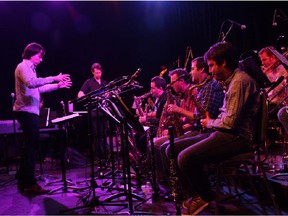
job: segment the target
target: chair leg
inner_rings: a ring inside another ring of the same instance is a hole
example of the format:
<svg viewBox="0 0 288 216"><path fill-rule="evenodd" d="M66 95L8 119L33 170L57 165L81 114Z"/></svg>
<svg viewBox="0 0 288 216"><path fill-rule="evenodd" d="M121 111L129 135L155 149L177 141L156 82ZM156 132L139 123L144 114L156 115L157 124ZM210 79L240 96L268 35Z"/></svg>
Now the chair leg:
<svg viewBox="0 0 288 216"><path fill-rule="evenodd" d="M221 181L220 176L222 169L222 167L225 165L222 163L220 164L219 165L216 170L216 186L215 203L216 201L215 206L215 215L219 215L219 211L220 197L220 183Z"/></svg>
<svg viewBox="0 0 288 216"><path fill-rule="evenodd" d="M276 209L278 215L281 215L282 213L278 203L278 201L276 197L272 187L266 175L266 173L262 166L260 165L258 166L259 170L263 175L262 174L264 182L267 189L270 197Z"/></svg>

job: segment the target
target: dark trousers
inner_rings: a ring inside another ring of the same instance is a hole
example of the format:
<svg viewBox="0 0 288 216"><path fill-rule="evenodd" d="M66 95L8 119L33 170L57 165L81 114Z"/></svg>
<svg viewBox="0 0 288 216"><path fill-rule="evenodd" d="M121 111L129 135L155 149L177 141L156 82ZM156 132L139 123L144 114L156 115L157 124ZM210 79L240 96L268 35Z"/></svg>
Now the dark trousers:
<svg viewBox="0 0 288 216"><path fill-rule="evenodd" d="M213 199L213 194L209 180L204 168L204 164L211 162L224 160L225 158L230 157L243 152L249 151L251 143L247 140L239 136L227 133L216 131L211 133L205 133L194 136L188 137L183 139L179 139L175 140L175 152L177 156L178 166L180 170L180 179L182 188L187 197L192 196L196 194L200 195L204 200L209 201ZM161 147L161 152L163 157L164 150L166 155L166 160L162 161L164 163L168 163L169 153L170 149L168 145L166 149Z"/></svg>
<svg viewBox="0 0 288 216"><path fill-rule="evenodd" d="M105 142L104 140L105 132L104 128L105 120L103 113L100 111L94 110L96 111L92 112L92 137L95 150L95 156L99 159L106 159Z"/></svg>
<svg viewBox="0 0 288 216"><path fill-rule="evenodd" d="M18 185L22 186L23 187L29 187L33 186L36 182L35 175L35 157L38 146L39 133L38 122L39 117L38 115L26 112L15 112L16 119L17 119L21 126L23 131L24 141L21 147L21 151L19 167L18 176Z"/></svg>

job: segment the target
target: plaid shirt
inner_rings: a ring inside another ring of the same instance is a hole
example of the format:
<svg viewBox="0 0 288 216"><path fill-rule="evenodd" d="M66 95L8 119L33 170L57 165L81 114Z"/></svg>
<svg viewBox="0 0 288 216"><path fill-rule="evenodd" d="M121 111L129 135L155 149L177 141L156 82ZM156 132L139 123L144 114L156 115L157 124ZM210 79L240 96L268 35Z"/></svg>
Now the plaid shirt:
<svg viewBox="0 0 288 216"><path fill-rule="evenodd" d="M248 74L243 71L236 69L232 75L225 81L225 85L227 89L225 93L225 98L223 103L223 107L220 109L221 113L217 118L212 120L208 123L208 127L211 128L211 126L216 129L228 131L246 138L248 140L253 140L255 131L255 119L257 111L259 107L259 88L255 80L251 78Z"/></svg>
<svg viewBox="0 0 288 216"><path fill-rule="evenodd" d="M196 100L200 103L203 108L203 109L208 111L210 116L212 119L216 119L219 114L220 114L220 110L219 110L223 104L224 94L223 90L221 86L216 80L213 79L205 85L201 87L198 88L198 91Z"/></svg>

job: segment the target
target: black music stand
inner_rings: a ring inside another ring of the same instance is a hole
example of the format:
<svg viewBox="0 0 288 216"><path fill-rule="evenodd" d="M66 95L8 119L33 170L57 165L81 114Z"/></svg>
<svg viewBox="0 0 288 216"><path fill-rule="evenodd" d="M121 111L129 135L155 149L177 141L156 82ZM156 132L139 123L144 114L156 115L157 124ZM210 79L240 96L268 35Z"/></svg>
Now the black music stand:
<svg viewBox="0 0 288 216"><path fill-rule="evenodd" d="M124 187L124 191L117 194L111 196L104 200L107 201L111 201L116 198L123 197L123 196L127 198L128 198L129 214L133 214L134 213L133 204L133 198L135 198L141 201L145 200L141 197L137 195L132 193L132 189L131 176L130 167L128 139L128 129L129 125L135 129L136 131L143 132L144 130L143 126L141 124L134 116L122 100L118 95L112 92L113 94L111 98L115 100L109 102L113 105L115 114L120 122L121 138L121 146L123 153L123 173Z"/></svg>
<svg viewBox="0 0 288 216"><path fill-rule="evenodd" d="M239 63L239 68L245 71L256 81L260 88L265 88L270 87L272 83L269 80L262 70L260 66L260 60L256 53L253 51L247 51L241 55Z"/></svg>
<svg viewBox="0 0 288 216"><path fill-rule="evenodd" d="M63 213L71 211L73 211L85 208L89 208L93 209L99 206L126 206L128 205L124 204L104 203L105 201L100 202L98 196L96 196L96 190L95 192L96 187L98 187L97 183L95 179L95 173L94 168L95 170L94 161L94 145L92 137L93 133L92 126L92 110L96 108L97 109L99 109L98 105L100 98L102 101L102 98L98 97L92 98L90 94L85 96L83 97L85 97L87 113L88 113L88 136L90 149L90 153L91 173L90 185L89 187L81 188L74 188L74 191L80 190L87 189L91 190L92 194L92 198L88 201L84 202L87 203L82 206L77 207L64 210L60 211L59 213L63 214ZM83 98L80 98L73 101L71 101L75 103L81 101L82 101ZM96 111L97 115L98 115L98 110ZM91 194L90 192L89 195Z"/></svg>
<svg viewBox="0 0 288 216"><path fill-rule="evenodd" d="M59 130L61 135L64 135L64 143L61 147L60 154L61 160L60 158L61 167L62 179L57 181L51 182L45 185L47 186L55 183L62 182L63 182L63 186L60 187L50 191L48 194L52 194L58 191L62 190L62 192L68 192L68 188L74 190L78 188L72 186L68 186L68 184L73 185L72 181L66 179L66 163L67 157L66 157L68 142L69 142L68 131L67 125L70 120L74 118L79 116L78 112L77 114L74 114L58 118L52 120L52 123L58 124Z"/></svg>

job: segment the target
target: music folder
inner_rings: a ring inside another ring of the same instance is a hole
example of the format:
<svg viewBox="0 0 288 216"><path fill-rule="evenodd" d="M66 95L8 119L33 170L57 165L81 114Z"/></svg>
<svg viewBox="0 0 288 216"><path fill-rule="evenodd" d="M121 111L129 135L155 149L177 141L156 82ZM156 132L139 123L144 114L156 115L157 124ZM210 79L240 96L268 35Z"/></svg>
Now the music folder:
<svg viewBox="0 0 288 216"><path fill-rule="evenodd" d="M79 116L81 115L78 113L74 113L66 116L60 117L59 117L55 119L54 119L50 122L55 123L59 123L67 121Z"/></svg>

